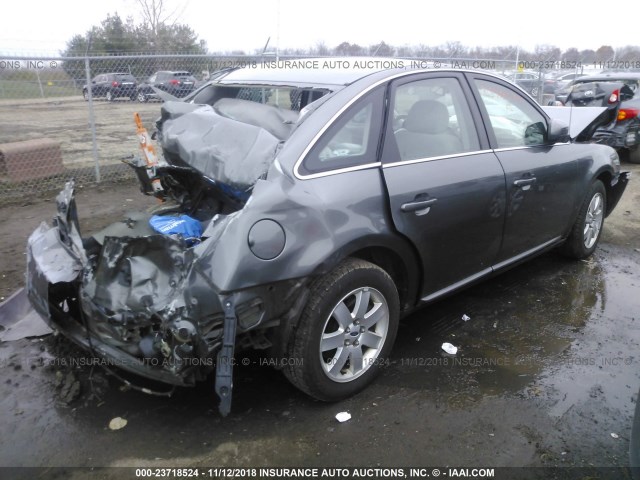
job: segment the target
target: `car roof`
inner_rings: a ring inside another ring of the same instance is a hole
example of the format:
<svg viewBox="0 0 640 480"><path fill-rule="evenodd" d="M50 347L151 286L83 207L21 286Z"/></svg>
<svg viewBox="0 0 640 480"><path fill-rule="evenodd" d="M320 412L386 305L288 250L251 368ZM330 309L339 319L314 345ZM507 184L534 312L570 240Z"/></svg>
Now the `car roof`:
<svg viewBox="0 0 640 480"><path fill-rule="evenodd" d="M372 57L328 57L324 58L317 58L266 60L253 66L232 70L215 82L229 84L237 83L243 84L291 85L296 86L310 85L318 87L324 86L331 87L348 85L359 79L376 72L404 66L408 61L394 58ZM340 66L349 66L341 69Z"/></svg>

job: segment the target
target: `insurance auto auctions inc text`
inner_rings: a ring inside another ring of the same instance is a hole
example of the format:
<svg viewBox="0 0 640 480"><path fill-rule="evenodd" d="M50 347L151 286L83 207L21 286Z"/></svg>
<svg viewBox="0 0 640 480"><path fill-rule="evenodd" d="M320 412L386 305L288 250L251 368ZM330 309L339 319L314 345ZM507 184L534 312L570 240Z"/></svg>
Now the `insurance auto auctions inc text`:
<svg viewBox="0 0 640 480"><path fill-rule="evenodd" d="M288 478L292 479L313 478L366 478L370 479L385 478L437 478L441 477L458 478L494 478L496 469L490 468L361 468L248 468L244 469L226 468L215 468L207 471L212 475L218 478L232 477L237 478Z"/></svg>

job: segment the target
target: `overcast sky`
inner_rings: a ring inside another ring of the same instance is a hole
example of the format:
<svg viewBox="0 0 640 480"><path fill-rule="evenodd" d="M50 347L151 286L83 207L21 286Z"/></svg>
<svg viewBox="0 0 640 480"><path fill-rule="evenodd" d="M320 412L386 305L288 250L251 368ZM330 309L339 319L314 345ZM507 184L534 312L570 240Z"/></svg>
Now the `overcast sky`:
<svg viewBox="0 0 640 480"><path fill-rule="evenodd" d="M611 35L611 28L601 28L568 19L576 13L571 3L546 0L530 2L511 2L510 7L490 2L436 2L397 0L386 2L388 8L381 8L382 3L341 0L323 0L315 3L290 0L249 0L239 1L189 0L178 21L190 25L212 51L245 50L248 54L262 48L270 36L273 48L278 40L281 48L291 47L310 48L321 42L332 48L344 41L366 46L384 41L395 46L423 44L433 46L456 40L467 46L482 46L517 45L530 51L538 44L549 44L561 48L596 49L603 44L619 47L634 43L631 36ZM132 15L136 21L140 18L135 1L113 0L90 2L83 0L15 0L4 2L0 38L0 53L55 55L65 48L66 43L74 34L82 34L105 19L108 13L118 12L123 19Z"/></svg>

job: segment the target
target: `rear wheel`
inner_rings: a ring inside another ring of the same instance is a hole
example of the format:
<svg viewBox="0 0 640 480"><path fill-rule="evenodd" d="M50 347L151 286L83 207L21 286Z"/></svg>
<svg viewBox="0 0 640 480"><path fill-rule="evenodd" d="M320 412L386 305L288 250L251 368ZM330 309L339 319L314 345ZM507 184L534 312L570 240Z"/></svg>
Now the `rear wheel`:
<svg viewBox="0 0 640 480"><path fill-rule="evenodd" d="M115 98L112 93L111 91L107 91L105 96L106 100L110 102L114 100Z"/></svg>
<svg viewBox="0 0 640 480"><path fill-rule="evenodd" d="M289 343L287 365L284 370L285 375L298 388L317 399L325 401L336 401L352 395L366 387L379 372L392 347L398 327L399 309L398 293L391 277L380 267L360 259L347 259L332 271L312 284L309 300Z"/></svg>
<svg viewBox="0 0 640 480"><path fill-rule="evenodd" d="M88 90L83 90L83 96L86 102L87 101L89 100L89 95Z"/></svg>
<svg viewBox="0 0 640 480"><path fill-rule="evenodd" d="M138 102L143 103L144 103L148 101L148 97L142 92L138 92L137 97Z"/></svg>
<svg viewBox="0 0 640 480"><path fill-rule="evenodd" d="M591 186L587 195L584 200L570 234L562 248L562 252L573 258L582 259L591 255L596 248L600 238L604 221L606 201L606 191L604 185L600 180L596 180Z"/></svg>

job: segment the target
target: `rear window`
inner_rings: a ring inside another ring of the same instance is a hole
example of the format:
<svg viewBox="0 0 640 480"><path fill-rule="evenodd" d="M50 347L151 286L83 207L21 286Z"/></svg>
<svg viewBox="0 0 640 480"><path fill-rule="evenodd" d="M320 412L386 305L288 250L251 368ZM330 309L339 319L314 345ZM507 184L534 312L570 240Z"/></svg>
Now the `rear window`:
<svg viewBox="0 0 640 480"><path fill-rule="evenodd" d="M299 111L306 106L325 95L329 91L322 89L286 87L288 86L230 85L210 84L198 91L193 97L188 99L194 103L212 105L222 98L227 98L245 100L272 106L286 110Z"/></svg>
<svg viewBox="0 0 640 480"><path fill-rule="evenodd" d="M122 82L134 82L136 81L134 77L132 75L126 74L124 75L115 75L116 79Z"/></svg>

